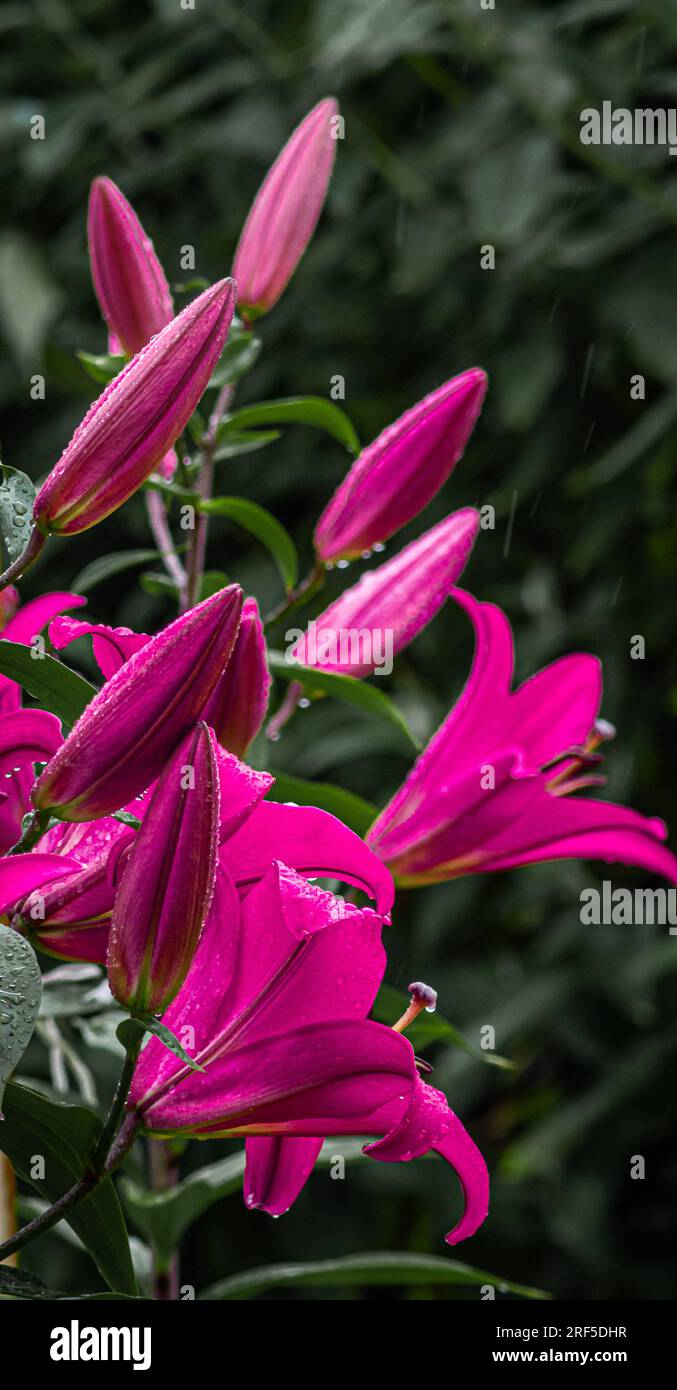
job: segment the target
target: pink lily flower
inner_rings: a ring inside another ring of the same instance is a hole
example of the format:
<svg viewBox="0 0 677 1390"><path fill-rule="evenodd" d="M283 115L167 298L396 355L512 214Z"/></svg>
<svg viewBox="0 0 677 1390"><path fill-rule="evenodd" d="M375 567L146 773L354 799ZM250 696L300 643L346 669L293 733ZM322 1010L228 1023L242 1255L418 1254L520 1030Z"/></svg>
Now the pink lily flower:
<svg viewBox="0 0 677 1390"><path fill-rule="evenodd" d="M87 821L109 814L150 786L185 734L193 726L226 665L237 635L243 595L237 584L222 589L174 621L133 654L96 695L35 784L32 800L37 810L54 812L63 820Z"/></svg>
<svg viewBox="0 0 677 1390"><path fill-rule="evenodd" d="M133 209L120 190L110 178L98 177L92 182L88 213L88 240L92 277L99 305L111 333L128 356L134 356L174 318L174 307L167 279L152 244Z"/></svg>
<svg viewBox="0 0 677 1390"><path fill-rule="evenodd" d="M0 876L0 912L8 911L12 925L47 953L64 959L106 962L110 925L117 888L135 834L112 816L87 823L61 823L49 829L31 853L13 858L11 862L18 867L5 894ZM240 763L234 756L217 749L222 812L219 830L219 864L242 898L265 876L273 862L283 857L301 876L342 880L372 896L381 917L389 913L394 899L393 883L389 870L355 833L330 814L319 809L262 801L275 779ZM148 802L140 799L127 804L124 809L143 821Z"/></svg>
<svg viewBox="0 0 677 1390"><path fill-rule="evenodd" d="M316 619L287 652L287 661L356 677L365 677L410 643L437 613L467 563L479 527L479 514L474 508L465 508L452 514L406 547L392 559L363 575L356 585L345 592Z"/></svg>
<svg viewBox="0 0 677 1390"><path fill-rule="evenodd" d="M91 407L61 457L38 492L34 507L34 522L43 536L49 533L73 534L91 527L122 505L157 467L187 423L203 393L226 341L235 304L235 288L232 280L222 280L195 299L129 362Z"/></svg>
<svg viewBox="0 0 677 1390"><path fill-rule="evenodd" d="M462 455L479 414L486 390L487 378L481 369L473 368L452 379L427 396L388 427L361 453L326 507L315 528L315 548L319 559L325 564L343 558L355 558L391 536L421 512L446 481Z"/></svg>
<svg viewBox="0 0 677 1390"><path fill-rule="evenodd" d="M218 861L220 806L219 772L213 732L200 722L178 747L157 782L141 826L134 840L115 900L108 946L108 977L112 993L125 1008L160 1015L177 994L189 968L206 919L213 893Z"/></svg>
<svg viewBox="0 0 677 1390"><path fill-rule="evenodd" d="M608 802L576 798L572 793L604 781L597 771L601 758L597 747L615 731L598 717L601 695L600 661L585 653L559 659L512 691L514 652L511 628L502 610L459 589L452 596L473 622L476 638L475 660L463 693L403 784L368 832L367 841L404 885L432 883L467 874L501 870L552 859L587 858L638 865L677 883L677 858L663 845L667 832L663 821Z"/></svg>
<svg viewBox="0 0 677 1390"><path fill-rule="evenodd" d="M256 600L248 597L243 605L240 625L230 659L200 715L214 730L221 746L242 759L262 725L266 710L271 680L267 667L265 639ZM54 619L49 628L50 640L57 650L62 650L80 637L91 635L93 641L93 654L105 679L109 679L132 654L148 643L151 637L123 628L114 628L65 617Z"/></svg>
<svg viewBox="0 0 677 1390"><path fill-rule="evenodd" d="M335 153L333 123L338 113L338 106L334 98L327 98L316 105L295 130L268 173L257 194L246 221L236 250L232 273L238 287L238 300L246 316L259 315L269 311L280 297L310 241L320 216L331 175Z"/></svg>
<svg viewBox="0 0 677 1390"><path fill-rule="evenodd" d="M295 1200L324 1137L340 1135L377 1135L364 1152L384 1162L408 1161L434 1148L454 1167L464 1193L465 1213L446 1239L452 1245L472 1234L487 1216L489 1180L482 1156L441 1093L421 1081L411 1046L401 1033L365 1019L383 976L384 957L380 939L381 918L369 909L359 909L306 883L284 865L275 864L239 907L227 878L222 875L210 916L185 984L164 1019L178 1036L188 1024L196 1044L188 1050L205 1072L193 1072L152 1038L139 1057L130 1093L128 1125L140 1124L147 1135L188 1134L203 1138L248 1136L247 1204L280 1210ZM275 1177L273 1203L259 1180L273 1168Z"/></svg>

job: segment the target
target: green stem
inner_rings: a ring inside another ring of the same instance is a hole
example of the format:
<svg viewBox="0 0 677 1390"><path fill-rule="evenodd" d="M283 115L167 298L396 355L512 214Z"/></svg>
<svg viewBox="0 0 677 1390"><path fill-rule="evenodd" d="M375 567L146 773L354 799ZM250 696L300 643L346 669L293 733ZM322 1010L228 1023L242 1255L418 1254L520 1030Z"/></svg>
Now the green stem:
<svg viewBox="0 0 677 1390"><path fill-rule="evenodd" d="M29 852L46 831L50 817L48 812L33 811L25 818L25 822L20 839L7 852L8 856Z"/></svg>
<svg viewBox="0 0 677 1390"><path fill-rule="evenodd" d="M283 601L274 609L265 616L263 624L265 630L278 622L290 613L310 600L323 587L326 571L324 564L318 560L308 574L295 589L290 590Z"/></svg>
<svg viewBox="0 0 677 1390"><path fill-rule="evenodd" d="M176 551L167 516L167 511L161 493L149 490L146 494L146 503L149 523L166 571L178 590L180 605L183 601L183 597L187 582L187 576L183 565Z"/></svg>
<svg viewBox="0 0 677 1390"><path fill-rule="evenodd" d="M197 490L202 501L211 499L213 488L214 468L218 427L223 415L231 403L234 392L234 384L228 383L220 390L206 430L201 442L202 462L197 482ZM206 513L201 512L197 515L195 527L192 534L187 567L187 581L185 595L182 604L182 612L197 604L206 555L209 518Z"/></svg>
<svg viewBox="0 0 677 1390"><path fill-rule="evenodd" d="M21 555L0 575L0 591L4 590L7 586L17 580L23 575L39 556L48 538L34 525L25 548Z"/></svg>
<svg viewBox="0 0 677 1390"><path fill-rule="evenodd" d="M168 1191L178 1183L178 1157L172 1153L169 1140L149 1140L148 1149L150 1184L154 1192ZM168 1261L159 1259L155 1248L153 1254L153 1297L158 1301L177 1301L179 1296L179 1250L173 1251Z"/></svg>
<svg viewBox="0 0 677 1390"><path fill-rule="evenodd" d="M97 1174L104 1173L107 1159L124 1113L124 1109L145 1030L140 1030L138 1038L128 1046L122 1070L118 1082L114 1098L94 1153L93 1164L94 1172Z"/></svg>

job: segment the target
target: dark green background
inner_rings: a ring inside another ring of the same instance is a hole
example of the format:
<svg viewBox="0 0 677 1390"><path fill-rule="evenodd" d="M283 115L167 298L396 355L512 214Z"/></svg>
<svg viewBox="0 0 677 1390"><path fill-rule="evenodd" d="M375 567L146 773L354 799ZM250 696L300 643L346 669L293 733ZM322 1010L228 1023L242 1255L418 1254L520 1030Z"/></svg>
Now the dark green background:
<svg viewBox="0 0 677 1390"><path fill-rule="evenodd" d="M574 0L540 5L498 0L495 12L449 0L197 0L194 13L169 0L131 5L121 0L6 0L0 15L2 206L0 309L3 460L39 478L52 466L96 391L73 357L76 347L102 352L106 341L89 280L85 240L85 199L94 174L112 175L136 206L172 281L181 281L179 247L195 244L198 273L214 279L228 272L239 230L262 175L298 118L321 96L335 92L347 121L325 217L293 284L261 328L265 350L239 399L328 392L331 375L346 376L346 408L365 440L451 374L479 362L492 378L487 404L465 458L441 495L387 552L455 507L488 501L496 506L497 530L481 534L463 583L505 607L516 628L520 676L568 650L593 649L605 661L604 713L619 729L608 756L609 793L648 814L673 815L675 510L673 460L677 443L677 166L663 149L583 148L578 139L580 109L610 99L616 106L677 105L677 11L671 0ZM663 927L582 927L578 892L604 877L603 867L570 862L402 894L389 938L391 983L422 977L438 987L442 1011L476 1041L481 1024L494 1024L497 1049L521 1062L517 1074L504 1074L443 1048L435 1054L435 1077L486 1153L494 1179L491 1218L460 1258L565 1297L666 1298L676 1294L675 942ZM201 1288L222 1275L265 1262L382 1249L443 1253L442 1237L458 1208L453 1176L440 1166L364 1164L349 1166L345 1183L318 1173L290 1215L278 1222L246 1213L237 1196L219 1205L196 1226L184 1249L183 1279ZM409 766L394 734L327 700L299 715L272 751L274 767L337 782L383 804ZM290 429L276 445L220 468L219 490L254 498L279 514L308 558L313 521L347 466L343 451L312 430ZM466 622L450 605L400 659L388 687L422 737L434 729L464 681L472 649ZM147 542L143 506L136 500L102 526L69 542L53 542L25 590L67 587L89 558ZM226 522L212 523L209 560L269 604L279 597L269 558ZM147 628L169 620L170 604L140 593L125 575L94 591L89 607L99 620ZM51 1236L24 1261L56 1287L95 1287L87 1261ZM643 886L646 874L613 867L613 885ZM88 1059L108 1087L112 1059L91 1052ZM29 378L46 375L47 400L30 402ZM480 270L480 245L496 246L496 271ZM30 116L46 116L46 141L29 139ZM646 401L630 400L630 377L646 376ZM185 1169L225 1150L191 1147ZM633 634L646 637L646 660L629 659ZM631 1155L646 1159L645 1181L630 1180ZM29 1071L45 1067L35 1045Z"/></svg>

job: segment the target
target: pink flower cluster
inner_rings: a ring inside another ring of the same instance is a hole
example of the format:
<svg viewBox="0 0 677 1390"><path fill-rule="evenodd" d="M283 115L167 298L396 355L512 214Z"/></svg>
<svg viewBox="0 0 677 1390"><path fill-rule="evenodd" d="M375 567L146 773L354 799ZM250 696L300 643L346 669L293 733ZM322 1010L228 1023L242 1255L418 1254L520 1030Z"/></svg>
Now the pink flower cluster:
<svg viewBox="0 0 677 1390"><path fill-rule="evenodd" d="M389 930L395 883L417 885L556 858L587 857L635 864L677 881L677 861L666 847L663 822L574 793L599 782L600 745L614 731L599 718L602 673L594 656L567 655L512 691L513 641L506 615L455 586L478 534L479 512L469 507L453 513L346 590L316 621L327 629L391 630L395 655L430 622L448 596L467 614L475 629L476 657L464 691L401 787L373 824L365 841L325 811L266 800L273 778L243 761L265 717L270 686L264 632L255 601L231 583L186 612L153 637L64 615L85 601L75 594L53 593L20 607L15 590L5 588L2 598L3 639L27 645L45 626L57 652L88 635L104 682L66 738L54 714L22 707L19 686L0 677L0 911L43 950L64 959L106 963L111 990L122 1007L142 1016L161 1015L198 1069L151 1037L137 1064L128 1102L130 1122L149 1135L246 1136L245 1202L276 1214L287 1209L304 1186L325 1136L372 1135L364 1151L381 1162L407 1161L434 1149L452 1165L464 1191L463 1213L447 1239L451 1244L473 1233L488 1213L488 1179L484 1159L442 1094L424 1081L411 1045L401 1032L368 1018L386 966L381 934ZM166 277L136 215L110 179L95 180L88 215L92 274L113 349L130 359L91 408L36 497L35 552L50 532L71 534L90 527L124 503L154 472L172 473L175 445L206 387L228 336L237 295L246 320L270 310L288 283L318 221L331 172L337 107L327 99L297 129L265 180L243 230L230 278L209 287L176 317ZM314 538L318 569L370 552L415 518L446 483L473 431L487 386L484 372L473 368L451 379L403 415L360 454L318 521ZM11 853L30 808L40 815L43 834L28 852ZM319 888L316 878L342 881L372 898L371 908ZM316 660L325 669L362 678L374 670L368 661ZM292 652L301 665L311 661L306 634ZM412 985L412 1011L426 1006L427 991Z"/></svg>

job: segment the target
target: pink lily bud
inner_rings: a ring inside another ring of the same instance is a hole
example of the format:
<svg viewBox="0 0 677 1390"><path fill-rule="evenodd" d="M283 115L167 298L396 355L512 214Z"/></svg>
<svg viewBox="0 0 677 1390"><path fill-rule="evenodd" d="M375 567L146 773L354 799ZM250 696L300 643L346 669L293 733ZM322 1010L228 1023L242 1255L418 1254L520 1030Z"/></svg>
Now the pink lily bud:
<svg viewBox="0 0 677 1390"><path fill-rule="evenodd" d="M36 809L53 812L64 821L89 821L111 813L145 790L157 778L169 756L198 719L229 659L238 631L243 593L236 583L217 592L167 626L130 657L96 695L34 785L32 796Z"/></svg>
<svg viewBox="0 0 677 1390"><path fill-rule="evenodd" d="M235 256L232 274L238 285L238 300L245 313L261 314L270 310L282 294L313 234L321 212L332 170L335 152L333 123L338 113L338 105L334 98L326 98L315 106L295 130L268 173L256 196L241 234Z"/></svg>
<svg viewBox="0 0 677 1390"><path fill-rule="evenodd" d="M320 517L315 530L315 547L319 559L325 563L342 558L354 558L388 538L422 511L444 483L461 457L480 411L488 380L481 369L473 368L455 377L427 396L379 435L359 456Z"/></svg>
<svg viewBox="0 0 677 1390"><path fill-rule="evenodd" d="M99 305L110 332L118 342L119 348L132 357L174 317L174 307L166 277L153 247L132 207L112 180L106 177L97 177L91 185L88 215L88 240L92 277Z"/></svg>
<svg viewBox="0 0 677 1390"><path fill-rule="evenodd" d="M202 395L227 338L235 303L235 285L229 279L216 283L190 304L136 355L93 404L59 460L35 497L34 520L41 533L73 534L89 528L121 506L153 472L181 433Z"/></svg>
<svg viewBox="0 0 677 1390"><path fill-rule="evenodd" d="M271 680L267 667L265 639L256 601L250 597L244 602L240 627L229 663L203 710L203 719L212 726L221 745L240 759L244 758L249 746L261 727L266 711Z"/></svg>
<svg viewBox="0 0 677 1390"><path fill-rule="evenodd" d="M122 875L113 910L107 962L110 988L123 1007L146 1013L161 1014L178 992L192 962L211 903L218 862L220 799L216 746L212 731L201 721L180 744L157 783Z"/></svg>
<svg viewBox="0 0 677 1390"><path fill-rule="evenodd" d="M435 616L467 563L479 527L479 513L473 508L465 508L450 515L405 548L391 560L368 572L310 624L287 652L287 661L360 678L377 671L387 675L392 668L392 658L416 636Z"/></svg>

